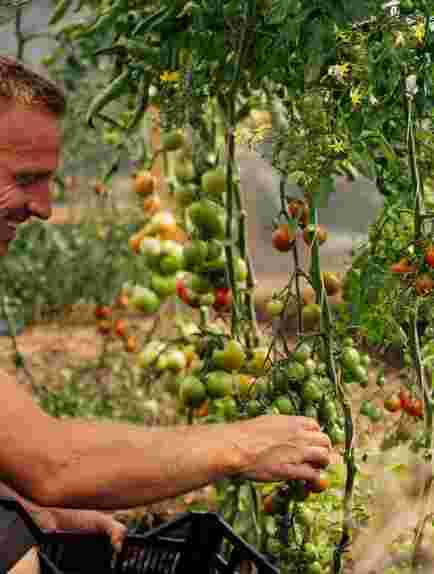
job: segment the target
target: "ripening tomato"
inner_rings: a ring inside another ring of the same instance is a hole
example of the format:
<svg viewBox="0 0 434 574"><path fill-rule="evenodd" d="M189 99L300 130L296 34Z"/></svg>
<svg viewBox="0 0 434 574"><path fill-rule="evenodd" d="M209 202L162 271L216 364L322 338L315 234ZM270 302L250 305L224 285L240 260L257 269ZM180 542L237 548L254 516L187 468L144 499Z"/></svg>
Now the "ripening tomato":
<svg viewBox="0 0 434 574"><path fill-rule="evenodd" d="M434 269L434 247L432 244L425 252L425 261L429 267Z"/></svg>
<svg viewBox="0 0 434 574"><path fill-rule="evenodd" d="M328 489L330 485L329 480L325 477L321 477L318 482L315 483L311 482L306 482L306 487L309 492L314 493L320 493Z"/></svg>
<svg viewBox="0 0 434 574"><path fill-rule="evenodd" d="M417 295L424 296L430 295L434 288L434 280L429 274L423 274L416 278L415 284L415 288Z"/></svg>
<svg viewBox="0 0 434 574"><path fill-rule="evenodd" d="M393 413L398 411L401 410L401 401L398 395L393 395L384 400L384 408L388 411Z"/></svg>
<svg viewBox="0 0 434 574"><path fill-rule="evenodd" d="M225 370L230 371L237 371L243 366L246 357L245 352L241 344L237 340L232 339L225 345L223 357L223 363Z"/></svg>
<svg viewBox="0 0 434 574"><path fill-rule="evenodd" d="M284 302L278 299L272 299L267 302L266 307L266 313L272 317L275 317L280 316L284 309Z"/></svg>
<svg viewBox="0 0 434 574"><path fill-rule="evenodd" d="M153 193L156 185L156 179L149 170L145 170L133 175L133 188L135 192L140 195L149 195Z"/></svg>
<svg viewBox="0 0 434 574"><path fill-rule="evenodd" d="M294 243L296 235L294 230L290 229L288 224L280 224L273 232L272 237L272 241L273 247L277 250L281 252L288 252L292 247Z"/></svg>
<svg viewBox="0 0 434 574"><path fill-rule="evenodd" d="M324 286L327 295L332 296L336 295L341 289L342 284L339 278L335 273L331 272L322 272L321 276Z"/></svg>
<svg viewBox="0 0 434 574"><path fill-rule="evenodd" d="M399 274L412 273L416 272L416 268L409 263L408 259L404 258L401 258L398 262L391 265L390 270L391 272Z"/></svg>

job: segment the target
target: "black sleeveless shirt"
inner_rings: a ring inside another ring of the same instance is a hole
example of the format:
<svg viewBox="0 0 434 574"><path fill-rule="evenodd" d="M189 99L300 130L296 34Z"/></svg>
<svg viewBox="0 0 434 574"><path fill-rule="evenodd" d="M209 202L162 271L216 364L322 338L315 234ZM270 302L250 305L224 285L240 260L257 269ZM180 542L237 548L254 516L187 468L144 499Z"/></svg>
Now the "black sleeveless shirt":
<svg viewBox="0 0 434 574"><path fill-rule="evenodd" d="M2 506L2 502L0 497L0 574L4 574L14 566L31 548L37 544L36 540L20 515L14 510L7 509Z"/></svg>

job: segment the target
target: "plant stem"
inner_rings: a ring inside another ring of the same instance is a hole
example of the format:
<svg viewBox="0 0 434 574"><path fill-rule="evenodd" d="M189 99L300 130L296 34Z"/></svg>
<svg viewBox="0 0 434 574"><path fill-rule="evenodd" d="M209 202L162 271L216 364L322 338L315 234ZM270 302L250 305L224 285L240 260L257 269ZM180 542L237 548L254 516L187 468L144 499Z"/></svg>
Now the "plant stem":
<svg viewBox="0 0 434 574"><path fill-rule="evenodd" d="M425 376L425 370L422 362L418 329L418 301L411 313L409 341L413 364L416 374L417 382L423 401L424 408L425 446L427 454L425 458L432 466L433 456L433 405L432 392L428 387ZM406 100L407 112L408 134L407 142L410 170L413 186L415 206L414 220L415 224L415 241L418 242L423 237L423 224L424 218L423 207L424 201L420 175L418 167L416 145L414 131L414 115L412 98L408 96ZM424 529L433 479L432 472L426 478L423 485L420 500L420 508L418 521L415 532L412 560L412 571L417 571L417 562L423 538Z"/></svg>

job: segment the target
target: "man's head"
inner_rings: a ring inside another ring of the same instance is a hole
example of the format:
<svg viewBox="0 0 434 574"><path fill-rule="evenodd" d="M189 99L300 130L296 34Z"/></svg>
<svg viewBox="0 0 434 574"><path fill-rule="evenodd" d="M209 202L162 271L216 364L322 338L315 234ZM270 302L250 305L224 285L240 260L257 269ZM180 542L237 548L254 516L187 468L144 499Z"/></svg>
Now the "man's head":
<svg viewBox="0 0 434 574"><path fill-rule="evenodd" d="M65 113L66 103L62 92L53 84L9 58L0 57L0 256L5 254L16 233L16 226L33 216L45 219L51 216L50 186L52 177L58 166L61 143L60 119Z"/></svg>

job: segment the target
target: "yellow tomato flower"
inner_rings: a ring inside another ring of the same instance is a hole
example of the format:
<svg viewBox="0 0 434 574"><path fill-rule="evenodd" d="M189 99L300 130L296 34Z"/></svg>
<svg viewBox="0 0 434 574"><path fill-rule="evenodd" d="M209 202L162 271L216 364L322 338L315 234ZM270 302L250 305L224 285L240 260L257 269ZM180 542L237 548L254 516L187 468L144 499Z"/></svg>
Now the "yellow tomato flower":
<svg viewBox="0 0 434 574"><path fill-rule="evenodd" d="M362 91L358 88L352 88L350 92L350 96L353 108L357 108L361 103L363 95Z"/></svg>
<svg viewBox="0 0 434 574"><path fill-rule="evenodd" d="M426 29L424 21L420 21L415 25L414 30L414 35L418 43L422 43L425 37L425 33Z"/></svg>
<svg viewBox="0 0 434 574"><path fill-rule="evenodd" d="M330 150L337 154L343 153L345 150L345 146L343 141L336 138L334 142L330 143L329 146Z"/></svg>
<svg viewBox="0 0 434 574"><path fill-rule="evenodd" d="M175 83L179 81L179 72L175 71L171 71L165 70L160 76L160 80L165 83Z"/></svg>

